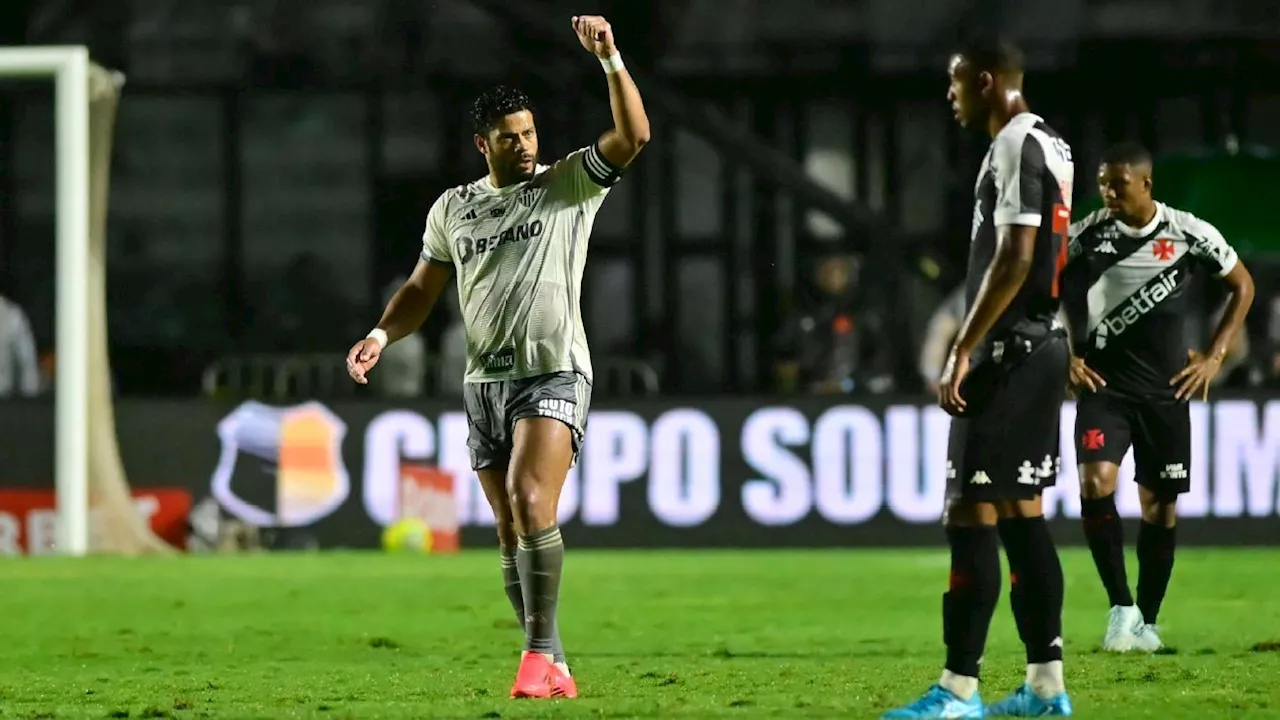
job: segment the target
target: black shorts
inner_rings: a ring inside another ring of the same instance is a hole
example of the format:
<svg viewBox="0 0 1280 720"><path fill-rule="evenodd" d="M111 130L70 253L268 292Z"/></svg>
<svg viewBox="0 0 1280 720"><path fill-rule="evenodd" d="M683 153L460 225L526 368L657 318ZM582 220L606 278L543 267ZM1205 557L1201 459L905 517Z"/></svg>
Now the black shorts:
<svg viewBox="0 0 1280 720"><path fill-rule="evenodd" d="M469 429L468 443L473 470L480 470L509 460L512 450L515 423L521 419L531 417L547 417L562 421L572 430L573 463L576 463L586 428L591 392L591 383L584 375L574 372L558 372L521 379L464 384L463 398Z"/></svg>
<svg viewBox="0 0 1280 720"><path fill-rule="evenodd" d="M1190 489L1191 429L1189 404L1172 400L1144 400L1122 395L1108 388L1101 388L1098 392L1084 393L1077 402L1075 433L1077 460L1080 464L1108 462L1120 465L1129 448L1133 446L1137 483L1159 495L1175 495L1185 493Z"/></svg>
<svg viewBox="0 0 1280 720"><path fill-rule="evenodd" d="M1067 385L1070 353L1064 330L1045 328L1035 333L1008 333L991 344L984 356L976 359L962 385L961 394L968 405L963 417L952 418L948 445L947 498L981 502L1033 499L1055 484L1060 465L1060 418Z"/></svg>

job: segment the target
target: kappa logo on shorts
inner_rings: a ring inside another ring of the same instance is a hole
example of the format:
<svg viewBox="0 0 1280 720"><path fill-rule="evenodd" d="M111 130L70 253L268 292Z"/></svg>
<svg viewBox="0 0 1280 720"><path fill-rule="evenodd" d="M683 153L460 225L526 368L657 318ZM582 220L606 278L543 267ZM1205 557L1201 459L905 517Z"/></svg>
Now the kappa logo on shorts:
<svg viewBox="0 0 1280 720"><path fill-rule="evenodd" d="M981 471L981 470L974 473L969 482L973 485L989 485L993 483L985 471Z"/></svg>
<svg viewBox="0 0 1280 720"><path fill-rule="evenodd" d="M1178 480L1187 479L1188 473L1184 465L1179 462L1174 464L1166 464L1160 474L1161 479Z"/></svg>
<svg viewBox="0 0 1280 720"><path fill-rule="evenodd" d="M1060 458L1055 460L1052 456L1046 455L1037 470L1036 475L1039 480L1047 480L1055 476L1060 465Z"/></svg>
<svg viewBox="0 0 1280 720"><path fill-rule="evenodd" d="M1029 461L1025 461L1019 466L1017 483L1027 485L1037 485L1039 482L1037 478L1038 474L1038 469Z"/></svg>

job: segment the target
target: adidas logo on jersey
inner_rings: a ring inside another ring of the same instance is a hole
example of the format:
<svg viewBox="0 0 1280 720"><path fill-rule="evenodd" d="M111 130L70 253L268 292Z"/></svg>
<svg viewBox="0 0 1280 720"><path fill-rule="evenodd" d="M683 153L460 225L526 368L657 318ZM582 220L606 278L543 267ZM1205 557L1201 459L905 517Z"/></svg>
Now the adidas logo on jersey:
<svg viewBox="0 0 1280 720"><path fill-rule="evenodd" d="M1177 287L1177 277L1181 271L1175 268L1166 271L1157 276L1154 281L1145 285L1122 307L1114 309L1102 321L1096 331L1098 335L1096 347L1104 348L1107 336L1119 336L1171 295Z"/></svg>
<svg viewBox="0 0 1280 720"><path fill-rule="evenodd" d="M1114 245L1109 239L1100 243L1096 248L1096 252L1106 254L1117 254L1117 250Z"/></svg>

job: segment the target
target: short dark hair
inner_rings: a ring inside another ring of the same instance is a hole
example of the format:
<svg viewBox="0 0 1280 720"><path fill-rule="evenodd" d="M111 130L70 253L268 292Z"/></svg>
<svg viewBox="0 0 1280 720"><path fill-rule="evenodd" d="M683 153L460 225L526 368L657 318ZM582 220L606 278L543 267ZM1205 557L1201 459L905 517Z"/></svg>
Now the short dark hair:
<svg viewBox="0 0 1280 720"><path fill-rule="evenodd" d="M1102 165L1120 164L1134 166L1153 165L1153 158L1151 154L1141 143L1134 141L1122 141L1107 147L1102 156Z"/></svg>
<svg viewBox="0 0 1280 720"><path fill-rule="evenodd" d="M1024 56L1015 44L996 35L976 34L962 42L956 52L977 72L988 72L995 74L1015 75L1023 72Z"/></svg>
<svg viewBox="0 0 1280 720"><path fill-rule="evenodd" d="M497 85L487 90L474 101L470 113L475 134L486 135L504 116L526 110L533 111L532 104L528 96L520 90L504 85Z"/></svg>

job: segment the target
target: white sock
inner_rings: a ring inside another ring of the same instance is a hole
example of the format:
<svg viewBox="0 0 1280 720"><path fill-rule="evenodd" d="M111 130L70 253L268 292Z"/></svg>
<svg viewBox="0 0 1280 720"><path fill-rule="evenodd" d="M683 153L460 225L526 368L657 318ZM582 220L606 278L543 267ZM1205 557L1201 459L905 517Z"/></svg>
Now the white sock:
<svg viewBox="0 0 1280 720"><path fill-rule="evenodd" d="M978 678L960 675L954 673L948 670L944 670L938 684L964 701L970 700L977 691L979 682Z"/></svg>
<svg viewBox="0 0 1280 720"><path fill-rule="evenodd" d="M1026 671L1026 682L1035 694L1042 699L1049 700L1065 691L1063 661L1052 661L1047 663L1028 664Z"/></svg>
<svg viewBox="0 0 1280 720"><path fill-rule="evenodd" d="M571 676L567 663L562 661L563 662L555 662L554 666L567 676Z"/></svg>

